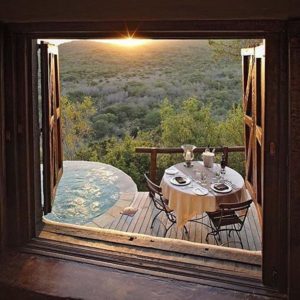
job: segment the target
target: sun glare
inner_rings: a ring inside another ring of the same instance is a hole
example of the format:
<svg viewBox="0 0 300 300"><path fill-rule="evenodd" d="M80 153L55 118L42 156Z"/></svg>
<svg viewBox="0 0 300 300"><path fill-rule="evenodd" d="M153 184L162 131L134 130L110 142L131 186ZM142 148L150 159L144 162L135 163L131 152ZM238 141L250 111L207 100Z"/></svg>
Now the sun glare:
<svg viewBox="0 0 300 300"><path fill-rule="evenodd" d="M148 39L143 39L128 37L129 38L115 39L106 39L96 40L97 42L109 44L120 46L131 47L139 46L147 44L150 40Z"/></svg>

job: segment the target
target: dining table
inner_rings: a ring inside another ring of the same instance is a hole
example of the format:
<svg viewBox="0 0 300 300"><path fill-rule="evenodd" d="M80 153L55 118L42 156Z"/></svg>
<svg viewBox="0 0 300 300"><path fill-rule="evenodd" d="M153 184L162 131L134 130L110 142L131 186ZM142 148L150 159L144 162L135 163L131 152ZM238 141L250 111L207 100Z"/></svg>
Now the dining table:
<svg viewBox="0 0 300 300"><path fill-rule="evenodd" d="M236 203L246 201L249 197L243 177L235 170L227 166L225 168L225 174L220 174L221 168L219 164L214 163L212 168L205 167L202 161L193 161L192 167L188 167L183 163L179 163L166 169L160 184L164 196L168 201L169 208L175 212L176 218L176 224L178 228L182 228L188 221L206 212L212 212L218 210L220 203ZM221 182L229 188L220 191L216 189ZM176 181L180 178L179 182ZM180 182L182 179L182 185Z"/></svg>

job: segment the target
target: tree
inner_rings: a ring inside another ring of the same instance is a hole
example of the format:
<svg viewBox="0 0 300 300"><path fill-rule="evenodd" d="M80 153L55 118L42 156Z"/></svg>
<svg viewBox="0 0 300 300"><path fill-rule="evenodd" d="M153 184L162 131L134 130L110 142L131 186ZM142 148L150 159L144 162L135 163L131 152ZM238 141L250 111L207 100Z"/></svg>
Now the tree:
<svg viewBox="0 0 300 300"><path fill-rule="evenodd" d="M224 122L221 122L219 126L219 139L221 145L232 146L240 146L244 145L244 123L243 118L244 116L242 106L238 105L239 106L233 106L231 110L228 113L227 117ZM232 168L236 170L244 176L245 170L245 166L244 168L245 160L245 153L231 153L229 157L229 163Z"/></svg>
<svg viewBox="0 0 300 300"><path fill-rule="evenodd" d="M134 140L128 133L122 140L115 138L111 138L106 144L106 154L100 161L105 163L110 164L120 169L130 176L138 186L139 190L142 190L144 185L144 179L143 174L149 170L150 160L148 155L142 155L135 152L136 147L146 146L149 147L154 145L151 142L151 136L144 132L140 136L138 135Z"/></svg>
<svg viewBox="0 0 300 300"><path fill-rule="evenodd" d="M239 63L241 60L241 49L244 48L254 47L259 45L263 42L262 41L261 39L241 39L237 40L209 40L209 44L214 52L214 56L213 54L215 60L220 60L224 59L228 61L234 62L238 61Z"/></svg>
<svg viewBox="0 0 300 300"><path fill-rule="evenodd" d="M74 160L78 159L77 154L84 149L91 139L92 131L92 125L91 118L95 115L96 111L92 99L89 97L84 97L82 101L73 102L72 103L68 97L61 97L62 111L62 126L63 138L64 160Z"/></svg>
<svg viewBox="0 0 300 300"><path fill-rule="evenodd" d="M162 146L179 146L186 143L194 144L200 146L211 144L211 145L216 143L216 129L216 121L212 118L210 106L209 105L205 105L200 101L194 98L189 98L183 102L181 107L176 110L166 98L161 107L161 117L162 139Z"/></svg>

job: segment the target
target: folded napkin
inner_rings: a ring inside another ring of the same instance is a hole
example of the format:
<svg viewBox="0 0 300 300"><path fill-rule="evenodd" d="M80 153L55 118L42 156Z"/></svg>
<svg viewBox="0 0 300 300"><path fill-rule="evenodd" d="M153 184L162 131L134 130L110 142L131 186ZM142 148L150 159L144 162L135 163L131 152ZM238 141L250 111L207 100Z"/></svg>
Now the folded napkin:
<svg viewBox="0 0 300 300"><path fill-rule="evenodd" d="M130 207L126 207L119 213L123 215L134 216L134 215L138 210L138 208L136 208L129 206Z"/></svg>
<svg viewBox="0 0 300 300"><path fill-rule="evenodd" d="M214 187L216 190L223 191L228 189L228 186L226 184L222 183L218 183L214 185Z"/></svg>
<svg viewBox="0 0 300 300"><path fill-rule="evenodd" d="M208 190L206 188L202 187L197 187L193 189L193 192L197 195L204 195L208 194Z"/></svg>

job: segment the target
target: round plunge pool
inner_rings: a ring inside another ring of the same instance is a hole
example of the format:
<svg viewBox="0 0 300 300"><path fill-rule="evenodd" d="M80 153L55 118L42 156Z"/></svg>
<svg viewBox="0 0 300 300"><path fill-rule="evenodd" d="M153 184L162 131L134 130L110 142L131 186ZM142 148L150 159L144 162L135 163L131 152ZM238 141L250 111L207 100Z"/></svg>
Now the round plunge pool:
<svg viewBox="0 0 300 300"><path fill-rule="evenodd" d="M136 185L128 175L119 169L107 164L95 162L83 161L64 161L63 166L63 175L59 183L51 213L47 214L45 218L52 221L82 225L87 224L97 217L103 214L116 204L122 193L134 193L138 191Z"/></svg>

